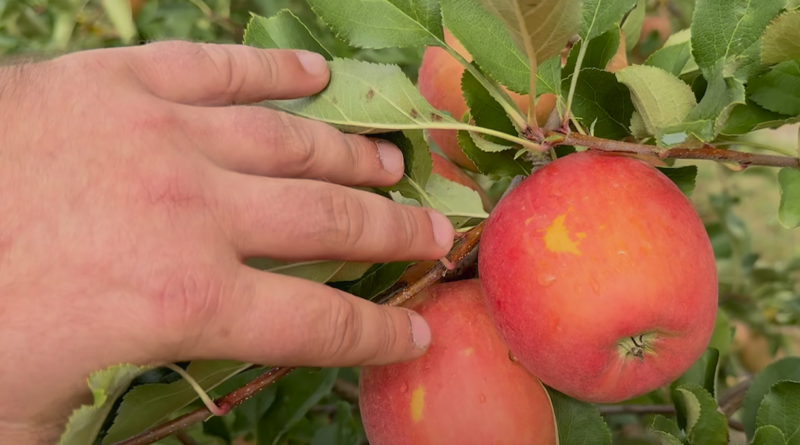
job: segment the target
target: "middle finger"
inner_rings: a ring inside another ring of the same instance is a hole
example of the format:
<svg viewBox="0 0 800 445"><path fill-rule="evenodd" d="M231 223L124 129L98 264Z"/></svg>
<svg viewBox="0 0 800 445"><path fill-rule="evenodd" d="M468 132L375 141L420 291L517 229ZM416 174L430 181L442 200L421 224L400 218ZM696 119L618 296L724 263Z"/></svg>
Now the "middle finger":
<svg viewBox="0 0 800 445"><path fill-rule="evenodd" d="M281 260L300 260L321 259L380 262L390 261L438 259L446 255L453 245L454 227L444 215L431 209L402 205L376 194L318 181L291 179L277 179L223 172L216 180L211 192L214 197L213 207L229 238L242 257L263 256Z"/></svg>
<svg viewBox="0 0 800 445"><path fill-rule="evenodd" d="M210 160L223 168L241 173L273 177L318 179L349 186L388 186L396 183L402 177L404 170L403 156L399 149L391 143L358 135L345 134L322 122L308 120L259 106L233 106L216 108L200 107L185 107L195 144Z"/></svg>

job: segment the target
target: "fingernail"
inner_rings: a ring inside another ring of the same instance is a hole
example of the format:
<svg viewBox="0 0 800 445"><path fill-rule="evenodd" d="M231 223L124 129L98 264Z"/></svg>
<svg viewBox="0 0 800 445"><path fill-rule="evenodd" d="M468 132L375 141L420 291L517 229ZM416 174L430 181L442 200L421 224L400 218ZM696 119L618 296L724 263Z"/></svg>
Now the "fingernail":
<svg viewBox="0 0 800 445"><path fill-rule="evenodd" d="M449 219L444 215L435 211L429 210L428 213L432 223L434 237L437 244L448 249L448 250L452 247L455 231Z"/></svg>
<svg viewBox="0 0 800 445"><path fill-rule="evenodd" d="M404 170L404 161L402 153L395 145L385 141L377 141L377 145L380 159L384 169L393 174L402 174Z"/></svg>
<svg viewBox="0 0 800 445"><path fill-rule="evenodd" d="M328 68L326 61L322 55L308 51L295 51L296 55L299 61L307 73L314 76L320 76L325 74Z"/></svg>
<svg viewBox="0 0 800 445"><path fill-rule="evenodd" d="M427 348L431 341L431 331L429 326L425 320L419 315L415 313L410 313L409 316L412 334L412 340L416 347L423 350Z"/></svg>

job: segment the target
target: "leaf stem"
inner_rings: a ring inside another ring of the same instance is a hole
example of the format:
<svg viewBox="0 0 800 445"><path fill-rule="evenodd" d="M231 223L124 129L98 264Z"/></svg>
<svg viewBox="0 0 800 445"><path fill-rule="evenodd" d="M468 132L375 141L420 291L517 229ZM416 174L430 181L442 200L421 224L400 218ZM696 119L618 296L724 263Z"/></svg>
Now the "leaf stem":
<svg viewBox="0 0 800 445"><path fill-rule="evenodd" d="M227 414L228 410L219 407L213 402L205 391L192 376L187 373L184 369L172 363L169 363L164 366L180 374L190 385L193 388L209 411L215 415L219 416Z"/></svg>
<svg viewBox="0 0 800 445"><path fill-rule="evenodd" d="M565 113L565 118L569 118L570 116L572 102L573 100L579 74L582 64L584 58L588 47L588 42L585 41L581 42L581 47L579 51L575 67L573 72Z"/></svg>
<svg viewBox="0 0 800 445"><path fill-rule="evenodd" d="M444 42L441 42L443 48L469 71L487 90L492 96L501 105L517 128L520 133L523 133L527 126L527 119L521 113L515 104L511 103L501 93L481 72L477 70L473 64L469 62L451 47Z"/></svg>

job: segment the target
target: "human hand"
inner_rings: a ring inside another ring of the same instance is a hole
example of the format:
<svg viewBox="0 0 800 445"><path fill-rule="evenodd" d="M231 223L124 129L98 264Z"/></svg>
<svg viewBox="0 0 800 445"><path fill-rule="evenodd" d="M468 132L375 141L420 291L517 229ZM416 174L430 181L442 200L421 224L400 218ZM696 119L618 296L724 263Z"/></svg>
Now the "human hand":
<svg viewBox="0 0 800 445"><path fill-rule="evenodd" d="M89 373L119 363L158 365L176 361L223 359L284 366L353 366L394 362L420 357L431 338L426 322L408 309L383 307L316 283L244 267L243 258L261 256L285 260L331 259L361 261L427 260L443 257L451 247L455 230L441 213L407 206L347 186L390 186L403 176L403 159L398 148L261 107L234 105L312 95L326 86L330 76L321 56L278 50L261 50L244 46L164 42L144 46L80 52L43 62L0 69L0 267L0 382L0 437L18 445L55 442L71 410L92 400L85 385Z"/></svg>

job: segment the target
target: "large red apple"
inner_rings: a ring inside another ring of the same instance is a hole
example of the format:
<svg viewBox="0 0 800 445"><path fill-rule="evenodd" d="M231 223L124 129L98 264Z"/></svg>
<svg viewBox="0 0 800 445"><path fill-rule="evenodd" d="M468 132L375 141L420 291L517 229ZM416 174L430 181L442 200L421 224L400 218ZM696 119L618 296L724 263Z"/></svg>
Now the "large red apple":
<svg viewBox="0 0 800 445"><path fill-rule="evenodd" d="M624 156L585 151L565 156L539 169L501 200L488 219L479 249L479 272L492 320L520 362L547 385L582 401L606 403L628 400L669 383L686 371L707 348L714 325L718 300L717 276L713 251L703 225L691 203L665 175L643 161Z"/></svg>
<svg viewBox="0 0 800 445"><path fill-rule="evenodd" d="M474 279L430 286L408 305L424 317L432 330L432 343L422 357L409 362L361 368L359 406L366 434L371 445L454 445L458 444L517 445L555 445L555 423L548 396L540 382L520 365L509 358L509 351L492 324L486 311L479 282Z"/></svg>

